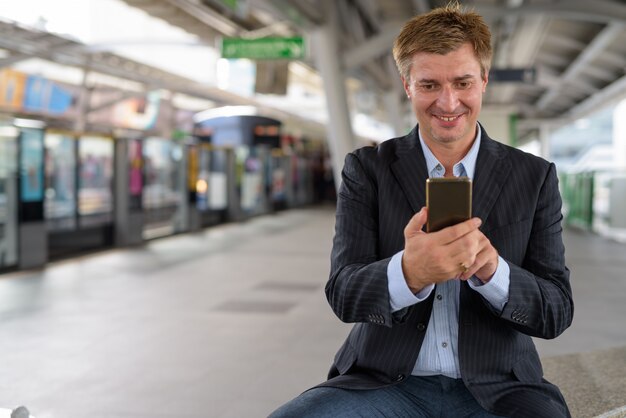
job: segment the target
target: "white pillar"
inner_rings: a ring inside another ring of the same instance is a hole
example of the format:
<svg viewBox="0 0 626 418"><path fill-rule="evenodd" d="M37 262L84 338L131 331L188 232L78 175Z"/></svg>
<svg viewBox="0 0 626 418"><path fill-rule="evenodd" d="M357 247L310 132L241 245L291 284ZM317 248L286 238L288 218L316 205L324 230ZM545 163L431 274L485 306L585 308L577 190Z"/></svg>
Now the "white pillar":
<svg viewBox="0 0 626 418"><path fill-rule="evenodd" d="M615 165L618 170L626 169L626 98L616 105L613 115L613 141Z"/></svg>
<svg viewBox="0 0 626 418"><path fill-rule="evenodd" d="M613 114L613 130L614 166L616 171L612 176L609 196L609 225L613 228L619 228L626 231L626 174L623 173L626 168L626 98L615 107ZM621 232L620 237L626 238ZM612 232L618 232L613 229Z"/></svg>
<svg viewBox="0 0 626 418"><path fill-rule="evenodd" d="M395 90L393 90L384 94L383 98L386 111L388 119L390 125L394 131L394 135L397 136L405 135L407 132L406 127L403 120L403 114L405 113L401 107L399 96Z"/></svg>
<svg viewBox="0 0 626 418"><path fill-rule="evenodd" d="M336 6L335 2L326 0L322 5L327 6L325 15L327 20L324 25L315 29L311 37L312 45L312 50L317 67L322 77L326 99L326 104L329 115L329 123L327 131L336 189L338 189L341 179L341 172L346 154L355 149L355 141L352 130L350 113L348 105L344 74L340 64L342 60L337 48L339 44L337 22L338 12L334 10Z"/></svg>
<svg viewBox="0 0 626 418"><path fill-rule="evenodd" d="M92 90L87 84L87 82L90 72L90 67L88 61L83 68L83 75L77 105L78 112L77 113L74 124L74 132L83 132L86 128Z"/></svg>

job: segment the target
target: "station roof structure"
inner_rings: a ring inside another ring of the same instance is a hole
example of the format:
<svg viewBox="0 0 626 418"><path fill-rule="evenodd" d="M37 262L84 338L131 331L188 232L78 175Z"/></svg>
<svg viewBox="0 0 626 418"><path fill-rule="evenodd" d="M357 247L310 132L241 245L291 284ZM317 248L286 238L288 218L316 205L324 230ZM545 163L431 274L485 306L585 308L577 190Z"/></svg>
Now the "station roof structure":
<svg viewBox="0 0 626 418"><path fill-rule="evenodd" d="M492 31L494 51L493 70L518 70L522 78L512 82L505 79L516 72L493 73L484 101L484 107L507 108L518 115L518 137L523 138L547 121L565 122L579 118L626 95L626 2L618 0L474 0L460 2L474 9L485 17ZM269 36L306 36L335 22L339 35L340 60L347 76L357 79L374 100L379 100L382 92L396 91L400 99L404 94L391 54L391 46L403 23L412 16L446 4L445 0L121 0L127 4L195 35L206 45L217 46L223 37L257 39ZM172 74L154 67L53 34L26 28L15 23L0 21L0 48L9 52L0 58L0 68L30 57L37 57L67 65L90 69L145 84L215 101L219 104L258 105L254 98L246 98ZM304 65L316 69L316 59L310 55L300 60ZM385 106L380 100L376 107L382 115ZM410 109L406 105L406 115L410 117Z"/></svg>
<svg viewBox="0 0 626 418"><path fill-rule="evenodd" d="M626 3L622 0L474 0L460 3L473 8L485 17L492 31L494 52L493 69L528 69L525 81L496 83L494 77L484 101L484 106L511 106L519 116L520 134L535 128L541 121L559 119L570 120L580 117L601 106L624 95L626 87ZM220 37L256 37L272 35L285 36L310 32L328 23L330 15L338 19L343 65L350 75L362 80L375 92L387 91L392 88L402 92L390 52L393 40L409 17L446 4L445 0L349 0L332 1L302 0L123 0L128 4L197 35L212 44ZM314 59L307 63L315 67Z"/></svg>

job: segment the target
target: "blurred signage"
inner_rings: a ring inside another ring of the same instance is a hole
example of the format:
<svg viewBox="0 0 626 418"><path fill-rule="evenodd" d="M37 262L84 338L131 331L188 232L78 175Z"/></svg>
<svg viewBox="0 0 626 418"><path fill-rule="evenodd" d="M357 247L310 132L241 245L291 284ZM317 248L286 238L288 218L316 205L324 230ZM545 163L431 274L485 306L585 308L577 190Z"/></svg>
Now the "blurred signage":
<svg viewBox="0 0 626 418"><path fill-rule="evenodd" d="M154 128L160 108L160 93L157 91L151 91L144 97L135 97L124 100L118 103L113 106L113 113L112 117L113 123L121 127L142 130L148 130Z"/></svg>
<svg viewBox="0 0 626 418"><path fill-rule="evenodd" d="M22 128L21 131L20 143L21 147L20 152L20 178L21 200L24 202L34 202L43 201L44 193L44 174L43 170L44 154L44 141L43 130L39 129Z"/></svg>
<svg viewBox="0 0 626 418"><path fill-rule="evenodd" d="M71 86L56 82L37 75L28 75L24 73L10 69L0 69L0 107L4 107L16 110L24 110L30 112L35 112L56 115L68 114L75 106L75 98L77 93L77 89Z"/></svg>
<svg viewBox="0 0 626 418"><path fill-rule="evenodd" d="M222 41L222 58L232 59L245 58L258 60L269 59L303 59L305 56L305 49L303 37L286 37L282 38L274 37L255 39L231 38L224 38Z"/></svg>
<svg viewBox="0 0 626 418"><path fill-rule="evenodd" d="M11 108L18 109L22 107L27 76L23 73L9 69L2 69L0 72L0 106L3 106Z"/></svg>
<svg viewBox="0 0 626 418"><path fill-rule="evenodd" d="M72 106L74 99L72 93L54 82L39 76L33 75L27 77L23 108L29 111L57 114L63 114Z"/></svg>
<svg viewBox="0 0 626 418"><path fill-rule="evenodd" d="M530 83L534 83L536 80L536 68L491 68L489 75L489 81L492 82L502 83L507 82Z"/></svg>
<svg viewBox="0 0 626 418"><path fill-rule="evenodd" d="M234 10L235 9L237 8L237 0L222 0L222 4L223 3L227 6Z"/></svg>

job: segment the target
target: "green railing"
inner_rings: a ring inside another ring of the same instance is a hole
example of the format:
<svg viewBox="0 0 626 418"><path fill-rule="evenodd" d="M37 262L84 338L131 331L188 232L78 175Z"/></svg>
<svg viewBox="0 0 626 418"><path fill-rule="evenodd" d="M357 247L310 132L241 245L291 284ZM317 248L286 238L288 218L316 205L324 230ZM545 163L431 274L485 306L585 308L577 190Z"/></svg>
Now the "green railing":
<svg viewBox="0 0 626 418"><path fill-rule="evenodd" d="M565 224L591 230L592 229L594 217L594 209L593 207L594 199L595 172L580 172L578 173L559 173L562 194L565 219Z"/></svg>

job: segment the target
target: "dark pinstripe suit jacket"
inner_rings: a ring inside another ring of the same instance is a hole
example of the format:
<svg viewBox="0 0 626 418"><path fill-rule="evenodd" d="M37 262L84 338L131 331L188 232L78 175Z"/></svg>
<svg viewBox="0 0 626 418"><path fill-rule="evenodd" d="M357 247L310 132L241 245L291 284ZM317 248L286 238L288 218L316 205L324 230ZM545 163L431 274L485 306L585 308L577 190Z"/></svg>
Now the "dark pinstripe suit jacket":
<svg viewBox="0 0 626 418"><path fill-rule="evenodd" d="M501 313L495 312L487 301L465 283L461 282L459 316L459 356L461 375L467 387L483 407L500 415L511 415L511 400L518 389L536 390L558 403L564 403L557 388L543 379L542 368L531 337L554 338L563 332L572 322L573 304L561 233L561 203L554 164L491 140L484 129L474 175L473 214L483 220L481 229L510 267L509 300ZM389 140L377 146L359 149L346 157L338 200L330 277L326 287L327 298L336 315L344 322L356 323L336 356L325 386L366 389L380 387L404 380L411 373L422 344L431 313L434 291L427 301L391 314L387 282L387 266L391 257L404 247L403 229L411 217L425 205L425 181L428 175L416 128L406 136Z"/></svg>

